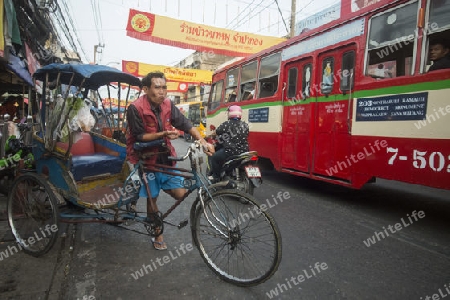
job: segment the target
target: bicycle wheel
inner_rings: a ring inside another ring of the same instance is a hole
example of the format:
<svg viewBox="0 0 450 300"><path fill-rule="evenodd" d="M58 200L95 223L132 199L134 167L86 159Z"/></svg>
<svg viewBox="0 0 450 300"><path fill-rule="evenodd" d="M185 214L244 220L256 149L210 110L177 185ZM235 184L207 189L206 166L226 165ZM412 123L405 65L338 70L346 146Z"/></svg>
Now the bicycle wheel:
<svg viewBox="0 0 450 300"><path fill-rule="evenodd" d="M253 286L265 281L275 273L281 261L281 235L272 217L266 212L260 211L260 206L252 196L235 190L220 190L213 193L211 198L205 200L205 210L200 205L197 209L193 225L194 229L193 236L194 241L198 248L202 257L207 264L219 277L228 282L241 286Z"/></svg>
<svg viewBox="0 0 450 300"><path fill-rule="evenodd" d="M49 251L55 242L58 234L58 210L56 198L49 184L41 176L31 173L19 176L13 183L11 191L8 197L8 217L9 225L13 233L20 248L27 253L37 257L42 255Z"/></svg>

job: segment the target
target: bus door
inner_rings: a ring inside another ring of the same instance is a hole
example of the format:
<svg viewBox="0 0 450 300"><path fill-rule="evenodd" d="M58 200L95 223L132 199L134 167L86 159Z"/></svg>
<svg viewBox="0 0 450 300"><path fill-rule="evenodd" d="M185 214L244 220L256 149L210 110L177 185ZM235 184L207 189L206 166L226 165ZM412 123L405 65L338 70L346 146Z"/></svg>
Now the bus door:
<svg viewBox="0 0 450 300"><path fill-rule="evenodd" d="M341 48L321 54L319 57L317 68L319 68L316 77L317 83L319 81L314 126L313 174L349 180L352 166L352 161L350 160L351 150L351 142L349 130L349 110L348 91L341 91L341 87L344 83L348 84L349 80L353 81L354 55L354 50ZM347 62L343 61L344 57L349 60L347 52L353 52L352 58L353 64L350 71L344 72L343 69L350 69ZM345 73L347 77L342 76Z"/></svg>
<svg viewBox="0 0 450 300"><path fill-rule="evenodd" d="M282 130L283 134L282 143L282 167L304 172L309 172L310 166L309 162L310 152L310 131L311 109L309 102L311 97L312 75L312 59L308 58L286 64L285 75L287 87L285 91L284 98L283 126Z"/></svg>

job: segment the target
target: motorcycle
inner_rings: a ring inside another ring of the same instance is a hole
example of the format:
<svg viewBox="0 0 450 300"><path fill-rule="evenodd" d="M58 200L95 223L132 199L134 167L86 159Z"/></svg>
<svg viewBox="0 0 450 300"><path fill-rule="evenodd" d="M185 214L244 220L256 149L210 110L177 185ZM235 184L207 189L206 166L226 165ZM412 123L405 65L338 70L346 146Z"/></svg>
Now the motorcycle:
<svg viewBox="0 0 450 300"><path fill-rule="evenodd" d="M255 188L259 187L262 183L262 177L260 169L257 165L258 159L258 155L256 151L250 151L229 157L222 165L220 175L219 181L229 180L233 181L237 189L244 192L253 195ZM220 146L217 142L214 136L210 136L205 139L210 143L216 146L216 151L220 149ZM208 158L208 167L207 171L210 172L210 163Z"/></svg>

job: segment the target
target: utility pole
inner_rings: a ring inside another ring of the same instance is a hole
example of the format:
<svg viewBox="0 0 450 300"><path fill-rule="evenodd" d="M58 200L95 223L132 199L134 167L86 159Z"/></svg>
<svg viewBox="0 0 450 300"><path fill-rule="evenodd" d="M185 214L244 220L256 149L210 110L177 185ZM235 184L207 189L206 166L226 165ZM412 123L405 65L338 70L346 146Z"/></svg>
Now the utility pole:
<svg viewBox="0 0 450 300"><path fill-rule="evenodd" d="M295 35L295 24L296 6L296 0L291 0L291 11L290 28L290 38L293 38Z"/></svg>
<svg viewBox="0 0 450 300"><path fill-rule="evenodd" d="M94 59L93 63L96 64L97 64L96 57L97 53L101 53L101 51L98 51L99 46L101 48L105 47L104 46L104 44L96 44L98 45L94 45Z"/></svg>

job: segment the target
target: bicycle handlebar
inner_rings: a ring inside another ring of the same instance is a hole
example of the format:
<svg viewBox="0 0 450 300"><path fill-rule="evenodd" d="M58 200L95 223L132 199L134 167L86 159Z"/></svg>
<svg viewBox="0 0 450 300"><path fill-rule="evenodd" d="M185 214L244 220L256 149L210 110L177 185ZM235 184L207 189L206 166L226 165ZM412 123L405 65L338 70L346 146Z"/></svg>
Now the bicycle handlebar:
<svg viewBox="0 0 450 300"><path fill-rule="evenodd" d="M133 146L134 150L139 151L141 151L147 148L152 147L161 146L165 146L166 144L164 140L162 139L158 139L156 140L151 141L147 142L135 142Z"/></svg>
<svg viewBox="0 0 450 300"><path fill-rule="evenodd" d="M169 156L168 159L168 160L173 161L183 161L187 159L192 152L192 148L193 144L195 148L198 148L200 145L198 141L195 141L195 142L191 144L191 146L189 146L184 156L178 157Z"/></svg>

